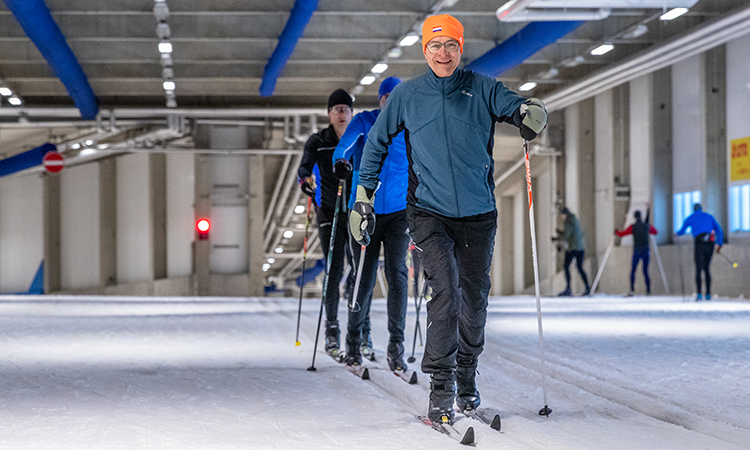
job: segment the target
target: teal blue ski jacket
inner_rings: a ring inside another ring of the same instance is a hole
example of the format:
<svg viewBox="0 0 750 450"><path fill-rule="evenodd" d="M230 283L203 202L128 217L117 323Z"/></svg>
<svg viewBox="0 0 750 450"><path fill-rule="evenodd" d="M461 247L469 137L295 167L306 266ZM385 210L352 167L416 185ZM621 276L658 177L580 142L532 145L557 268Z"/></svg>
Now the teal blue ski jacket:
<svg viewBox="0 0 750 450"><path fill-rule="evenodd" d="M520 127L520 107L526 99L505 87L502 83L484 75L458 68L450 77L436 77L430 68L424 75L404 82L394 88L384 109L380 114L368 135L360 165L359 184L372 193L377 188L379 175L394 137L403 131L409 165L407 202L447 217L460 218L482 214L495 210L493 149L495 123L501 121Z"/></svg>

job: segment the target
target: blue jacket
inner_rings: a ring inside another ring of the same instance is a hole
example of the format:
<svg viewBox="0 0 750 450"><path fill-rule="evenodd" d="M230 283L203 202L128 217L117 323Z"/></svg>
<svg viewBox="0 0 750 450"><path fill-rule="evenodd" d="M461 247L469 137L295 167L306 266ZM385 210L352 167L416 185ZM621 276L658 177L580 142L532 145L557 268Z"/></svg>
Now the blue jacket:
<svg viewBox="0 0 750 450"><path fill-rule="evenodd" d="M697 211L686 218L680 230L677 231L677 237L685 234L687 228L691 228L691 233L694 237L704 233L710 233L714 231L716 235L715 243L722 247L723 243L723 232L721 226L716 222L715 218L711 215L702 211Z"/></svg>
<svg viewBox="0 0 750 450"><path fill-rule="evenodd" d="M406 200L408 177L408 162L406 154L406 146L402 133L392 140L387 157L384 162L380 176L380 182L375 195L374 207L376 214L388 214L404 210L406 206ZM381 110L362 111L353 118L339 142L333 155L333 162L342 158L352 161L353 173L352 186L357 186L359 177L360 163L366 139ZM352 189L348 207L352 208L356 198L356 189Z"/></svg>
<svg viewBox="0 0 750 450"><path fill-rule="evenodd" d="M447 217L458 218L479 215L496 209L494 190L494 164L492 155L495 122L503 121L520 126L518 111L525 98L507 89L502 83L484 75L458 68L450 77L438 78L430 69L423 75L404 82L395 87L367 137L359 174L359 184L369 190L375 190L378 184L378 177L394 138L403 130L409 166L407 202Z"/></svg>

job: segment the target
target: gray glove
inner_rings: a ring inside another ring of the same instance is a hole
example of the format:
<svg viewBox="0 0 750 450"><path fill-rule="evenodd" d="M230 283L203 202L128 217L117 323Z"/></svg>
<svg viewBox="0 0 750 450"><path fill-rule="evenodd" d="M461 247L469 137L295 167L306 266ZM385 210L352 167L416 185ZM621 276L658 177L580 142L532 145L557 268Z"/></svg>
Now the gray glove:
<svg viewBox="0 0 750 450"><path fill-rule="evenodd" d="M350 231L353 237L360 245L367 246L370 242L370 236L374 231L375 226L374 197L370 198L363 186L359 185L357 187L355 202L351 210L349 220Z"/></svg>
<svg viewBox="0 0 750 450"><path fill-rule="evenodd" d="M523 138L527 140L534 140L540 132L547 126L547 112L541 100L532 97L526 100L524 104L520 106L521 124L520 129L520 133Z"/></svg>

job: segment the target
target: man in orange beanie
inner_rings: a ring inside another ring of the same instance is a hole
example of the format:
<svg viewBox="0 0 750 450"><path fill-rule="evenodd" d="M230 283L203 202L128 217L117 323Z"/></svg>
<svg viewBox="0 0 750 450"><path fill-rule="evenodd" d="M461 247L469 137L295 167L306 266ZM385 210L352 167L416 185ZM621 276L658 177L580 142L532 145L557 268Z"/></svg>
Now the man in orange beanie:
<svg viewBox="0 0 750 450"><path fill-rule="evenodd" d="M399 84L391 93L389 100L370 131L363 153L354 207L350 214L350 229L355 240L365 245L375 217L372 207L380 173L393 138L403 130L409 164L407 203L407 216L411 237L420 255L428 284L432 289L432 298L427 304L427 331L422 371L431 375L428 418L435 422L452 423L454 419L454 401L461 412L475 411L481 402L475 381L478 358L483 349L488 297L491 285L489 274L498 216L494 192L493 136L496 122L505 122L518 127L523 138L532 141L546 126L547 114L541 101L522 97L490 77L458 68L463 50L464 32L462 24L451 15L440 15L427 18L423 26L423 52L429 68L425 74Z"/></svg>

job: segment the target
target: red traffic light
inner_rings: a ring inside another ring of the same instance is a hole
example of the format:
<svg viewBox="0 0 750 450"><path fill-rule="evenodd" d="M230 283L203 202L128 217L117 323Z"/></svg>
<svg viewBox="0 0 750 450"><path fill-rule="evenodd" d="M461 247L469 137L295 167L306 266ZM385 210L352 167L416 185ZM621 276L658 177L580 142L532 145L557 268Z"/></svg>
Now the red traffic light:
<svg viewBox="0 0 750 450"><path fill-rule="evenodd" d="M196 224L196 228L198 232L198 236L199 240L204 240L208 239L208 234L210 227L210 223L208 219L203 218L198 220Z"/></svg>

